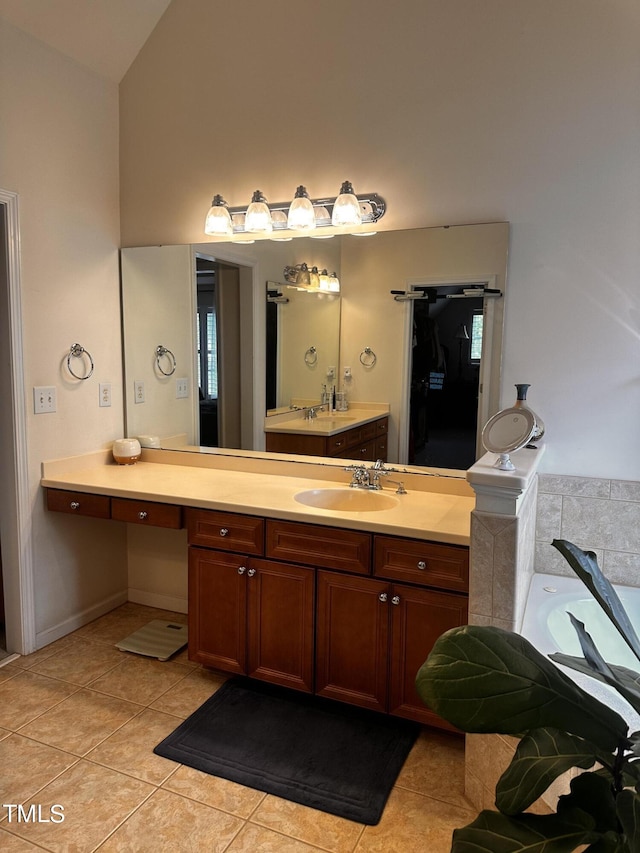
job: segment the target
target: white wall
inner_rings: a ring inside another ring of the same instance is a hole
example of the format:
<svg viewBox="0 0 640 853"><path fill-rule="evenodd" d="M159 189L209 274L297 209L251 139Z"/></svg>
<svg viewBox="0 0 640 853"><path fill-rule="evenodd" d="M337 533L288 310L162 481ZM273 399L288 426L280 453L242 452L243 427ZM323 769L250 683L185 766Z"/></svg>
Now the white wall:
<svg viewBox="0 0 640 853"><path fill-rule="evenodd" d="M32 537L37 635L40 643L69 630L69 626L118 600L126 586L125 526L46 513L39 483L41 461L105 447L123 431L118 259L119 230L118 159L118 89L7 24L0 21L0 187L19 194L24 359L30 501L32 505ZM86 347L95 361L94 375L85 382L73 380L66 371L66 355L74 341ZM53 385L57 386L57 413L34 416L32 386ZM112 406L98 407L98 383L112 382ZM7 497L8 488L0 493L0 512ZM15 571L15 565L3 566L5 573Z"/></svg>
<svg viewBox="0 0 640 853"><path fill-rule="evenodd" d="M454 0L404 0L400 5L376 0L326 0L319 4L301 4L290 0L221 4L196 0L171 5L121 85L122 236L125 245L200 242L204 218L214 192L221 192L230 204L242 204L258 186L275 202L290 197L301 181L314 196L331 195L347 177L359 191L379 191L389 203L384 229L506 220L512 224L502 404L512 404L514 382L529 382L531 405L546 421L549 445L542 466L551 472L637 479L640 473L637 425L640 414L640 374L638 370L640 233L640 112L636 106L640 82L640 7L635 0ZM368 316L371 347L385 335L385 313ZM228 78L212 80L208 67L213 43L217 68L229 68ZM299 44L311 61L288 72Z"/></svg>

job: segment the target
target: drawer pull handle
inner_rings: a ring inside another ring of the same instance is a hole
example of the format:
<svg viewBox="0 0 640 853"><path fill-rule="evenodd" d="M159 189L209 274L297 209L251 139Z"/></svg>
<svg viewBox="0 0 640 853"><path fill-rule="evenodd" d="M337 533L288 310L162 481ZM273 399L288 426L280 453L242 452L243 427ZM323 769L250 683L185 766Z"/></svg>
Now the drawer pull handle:
<svg viewBox="0 0 640 853"><path fill-rule="evenodd" d="M256 573L256 569L252 568L250 568L247 573L248 577L253 577Z"/></svg>
<svg viewBox="0 0 640 853"><path fill-rule="evenodd" d="M395 594L392 598L392 604L397 606L398 605L400 604L400 596L396 595Z"/></svg>
<svg viewBox="0 0 640 853"><path fill-rule="evenodd" d="M148 513L145 511L140 511L138 514L138 518L141 520L146 520L148 516Z"/></svg>
<svg viewBox="0 0 640 853"><path fill-rule="evenodd" d="M73 510L78 510L80 507L80 503L77 501L71 501L70 504L70 508Z"/></svg>
<svg viewBox="0 0 640 853"><path fill-rule="evenodd" d="M229 530L226 528L221 528L220 531L220 536L225 537L229 534Z"/></svg>
<svg viewBox="0 0 640 853"><path fill-rule="evenodd" d="M426 563L427 562L422 560L417 563L418 570L425 570L427 565Z"/></svg>
<svg viewBox="0 0 640 853"><path fill-rule="evenodd" d="M383 592L379 594L379 601L385 603L383 602L387 602L388 598L388 597L387 593Z"/></svg>
<svg viewBox="0 0 640 853"><path fill-rule="evenodd" d="M246 571L246 567L244 566L240 566L237 571L239 575L243 575Z"/></svg>

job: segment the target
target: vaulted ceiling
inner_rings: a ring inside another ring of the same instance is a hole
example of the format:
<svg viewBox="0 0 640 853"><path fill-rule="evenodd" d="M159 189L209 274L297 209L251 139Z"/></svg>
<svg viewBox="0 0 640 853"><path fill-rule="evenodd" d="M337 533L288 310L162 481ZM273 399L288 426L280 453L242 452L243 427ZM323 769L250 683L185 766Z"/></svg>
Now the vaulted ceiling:
<svg viewBox="0 0 640 853"><path fill-rule="evenodd" d="M101 76L119 83L168 6L171 0L0 0L0 18L21 29Z"/></svg>

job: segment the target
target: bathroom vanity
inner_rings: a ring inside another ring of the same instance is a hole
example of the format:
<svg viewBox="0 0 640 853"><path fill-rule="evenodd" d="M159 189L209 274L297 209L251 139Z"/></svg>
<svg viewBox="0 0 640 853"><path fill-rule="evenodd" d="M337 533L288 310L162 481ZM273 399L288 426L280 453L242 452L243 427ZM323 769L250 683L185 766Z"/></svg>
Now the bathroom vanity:
<svg viewBox="0 0 640 853"><path fill-rule="evenodd" d="M371 462L377 459L387 460L388 411L353 408L344 412L321 411L313 417L299 413L295 416L273 416L265 419L266 451L351 459Z"/></svg>
<svg viewBox="0 0 640 853"><path fill-rule="evenodd" d="M444 630L467 622L469 519L474 500L464 479L405 474L406 494L396 495L392 486L374 494L351 489L342 464L252 456L143 451L143 462L128 467L110 464L106 455L45 463L43 480L49 510L149 526L187 530L188 545L189 658L202 664L437 726L449 727L421 703L414 686L415 675L436 639ZM323 508L304 502L320 495L354 495L364 495L356 510Z"/></svg>

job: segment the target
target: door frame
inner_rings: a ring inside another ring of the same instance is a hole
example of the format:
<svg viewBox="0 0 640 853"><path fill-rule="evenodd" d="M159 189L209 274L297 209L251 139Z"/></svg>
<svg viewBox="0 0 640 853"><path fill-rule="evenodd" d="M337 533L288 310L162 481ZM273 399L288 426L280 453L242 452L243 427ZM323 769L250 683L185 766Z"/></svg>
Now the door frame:
<svg viewBox="0 0 640 853"><path fill-rule="evenodd" d="M8 331L8 349L11 368L0 380L4 399L8 401L9 417L5 419L3 429L9 431L0 442L3 469L8 473L9 488L3 497L0 521L0 538L2 553L7 651L27 655L36 649L36 643L31 508L29 495L28 448L27 441L22 308L20 258L19 201L17 193L0 189L0 202L5 210L5 234L7 251L6 268L6 289L0 309L2 313L2 324Z"/></svg>

